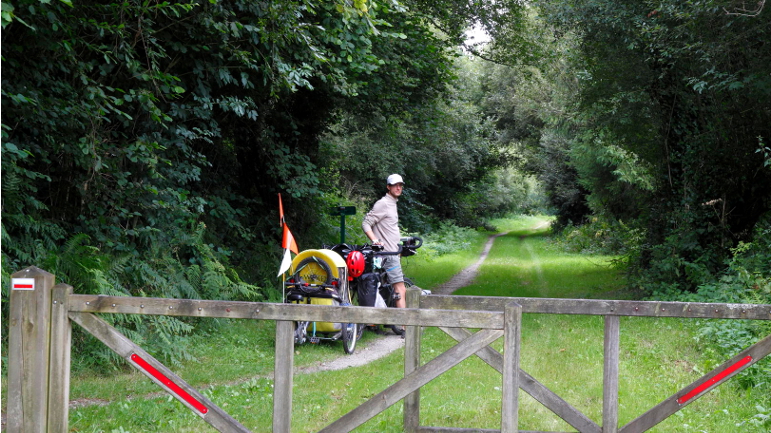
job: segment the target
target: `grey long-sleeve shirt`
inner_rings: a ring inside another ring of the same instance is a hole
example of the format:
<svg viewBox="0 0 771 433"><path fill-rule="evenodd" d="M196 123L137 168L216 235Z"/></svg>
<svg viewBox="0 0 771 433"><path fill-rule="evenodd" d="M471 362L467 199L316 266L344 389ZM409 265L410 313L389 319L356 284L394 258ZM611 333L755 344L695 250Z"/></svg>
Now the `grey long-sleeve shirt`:
<svg viewBox="0 0 771 433"><path fill-rule="evenodd" d="M398 245L400 238L400 233L398 225L397 199L387 194L375 203L371 211L366 215L362 224L362 229L366 232L371 230L384 245L384 251L391 252L399 251Z"/></svg>

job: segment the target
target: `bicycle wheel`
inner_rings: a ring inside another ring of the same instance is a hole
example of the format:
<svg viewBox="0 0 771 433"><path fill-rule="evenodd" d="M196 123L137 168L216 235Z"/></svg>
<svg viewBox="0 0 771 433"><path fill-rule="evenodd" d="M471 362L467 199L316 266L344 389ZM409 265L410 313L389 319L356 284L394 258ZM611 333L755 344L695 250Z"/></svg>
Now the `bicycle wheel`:
<svg viewBox="0 0 771 433"><path fill-rule="evenodd" d="M299 277L306 283L318 285L327 285L331 283L332 279L332 272L328 264L324 260L313 257L308 257L299 263L295 272L295 278Z"/></svg>
<svg viewBox="0 0 771 433"><path fill-rule="evenodd" d="M359 329L359 325L355 323L343 323L342 326L341 339L342 337L344 352L347 354L353 354L355 350L356 345L358 338L360 335Z"/></svg>

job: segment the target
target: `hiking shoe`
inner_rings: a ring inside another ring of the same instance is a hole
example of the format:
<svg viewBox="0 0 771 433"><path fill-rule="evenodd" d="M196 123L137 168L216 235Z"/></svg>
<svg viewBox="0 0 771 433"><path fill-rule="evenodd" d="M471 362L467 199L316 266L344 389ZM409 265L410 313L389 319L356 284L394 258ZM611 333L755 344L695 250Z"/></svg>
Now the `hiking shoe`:
<svg viewBox="0 0 771 433"><path fill-rule="evenodd" d="M394 334L402 336L404 336L405 332L405 331L402 327L394 325L389 325L389 326L394 333Z"/></svg>

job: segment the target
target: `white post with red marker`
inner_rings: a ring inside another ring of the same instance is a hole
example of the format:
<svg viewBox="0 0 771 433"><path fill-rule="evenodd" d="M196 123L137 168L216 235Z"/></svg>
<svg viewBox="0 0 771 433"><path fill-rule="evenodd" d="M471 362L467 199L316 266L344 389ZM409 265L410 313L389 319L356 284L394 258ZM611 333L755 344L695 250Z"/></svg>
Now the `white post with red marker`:
<svg viewBox="0 0 771 433"><path fill-rule="evenodd" d="M12 290L17 291L15 290L34 291L35 289L35 278L12 278Z"/></svg>

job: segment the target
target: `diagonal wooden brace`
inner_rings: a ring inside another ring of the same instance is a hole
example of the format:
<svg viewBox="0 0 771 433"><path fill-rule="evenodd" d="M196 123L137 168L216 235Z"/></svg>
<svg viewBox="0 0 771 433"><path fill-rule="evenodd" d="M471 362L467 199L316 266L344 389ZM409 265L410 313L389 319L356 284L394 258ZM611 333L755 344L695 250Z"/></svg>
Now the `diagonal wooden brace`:
<svg viewBox="0 0 771 433"><path fill-rule="evenodd" d="M318 433L336 433L349 432L383 411L403 398L461 362L482 348L489 345L503 335L503 330L488 329L479 331L450 349L430 361L377 395L323 429Z"/></svg>
<svg viewBox="0 0 771 433"><path fill-rule="evenodd" d="M71 312L69 317L140 371L216 429L221 432L245 433L250 431L201 394L166 367L102 319L92 314Z"/></svg>
<svg viewBox="0 0 771 433"><path fill-rule="evenodd" d="M567 402L520 368L520 388L526 392L569 424L580 432L593 433L602 433L601 427ZM483 361L499 372L503 373L503 354L488 346L476 353ZM465 339L471 334L468 330L461 328L441 328L446 334L459 341Z"/></svg>
<svg viewBox="0 0 771 433"><path fill-rule="evenodd" d="M673 395L629 423L619 430L619 433L636 433L645 432L665 419L753 364L767 355L771 352L771 334L764 339L741 352L731 359Z"/></svg>

